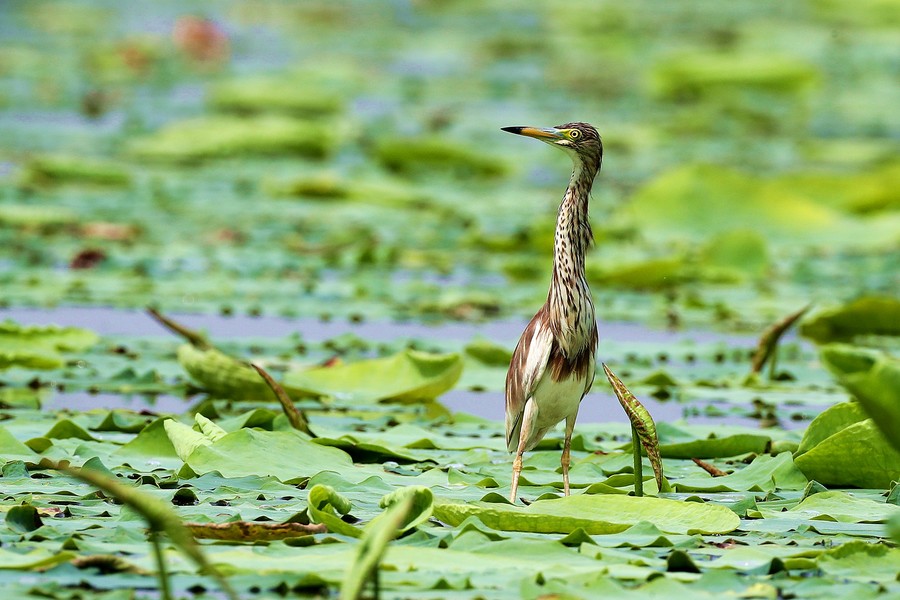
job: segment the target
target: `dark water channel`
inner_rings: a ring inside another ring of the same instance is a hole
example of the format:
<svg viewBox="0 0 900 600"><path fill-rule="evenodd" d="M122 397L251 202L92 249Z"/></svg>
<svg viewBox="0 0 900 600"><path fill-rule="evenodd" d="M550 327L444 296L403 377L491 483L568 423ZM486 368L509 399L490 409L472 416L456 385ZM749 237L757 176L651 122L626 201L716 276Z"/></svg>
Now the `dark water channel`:
<svg viewBox="0 0 900 600"><path fill-rule="evenodd" d="M444 323L433 325L405 322L375 322L323 321L315 319L291 319L274 316L175 314L173 318L190 328L213 332L218 339L281 337L299 331L304 339L314 344L349 332L374 343L410 339L433 339L467 341L480 336L508 346L513 345L526 322L520 319L501 320L485 323ZM170 335L142 311L97 307L61 307L52 309L22 308L0 310L0 320L9 319L22 324L73 326L88 328L104 336L144 337ZM147 409L162 412L182 412L197 400L164 395L150 397L141 395L97 394L74 391L54 394L43 400L43 407L53 410L64 408L80 410L107 408ZM676 332L652 329L633 323L599 323L603 337L621 342L672 344L690 340L696 343L721 343L730 346L752 347L755 343L753 337L713 332ZM658 421L674 421L684 418L691 423L711 423L758 426L758 420L734 415L708 416L701 414L704 407L642 397L642 401ZM491 419L502 420L504 416L504 400L501 392L480 392L458 389L441 396L440 401L453 411L460 411ZM627 417L605 385L597 385L583 402L579 418L581 422L627 422ZM782 426L790 428L802 426L806 423L784 422Z"/></svg>

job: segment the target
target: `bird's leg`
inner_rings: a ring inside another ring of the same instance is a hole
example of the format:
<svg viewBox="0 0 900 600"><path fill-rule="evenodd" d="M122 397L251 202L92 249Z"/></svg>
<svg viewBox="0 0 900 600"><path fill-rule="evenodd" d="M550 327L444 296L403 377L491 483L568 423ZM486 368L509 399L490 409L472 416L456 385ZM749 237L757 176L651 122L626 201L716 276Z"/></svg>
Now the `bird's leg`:
<svg viewBox="0 0 900 600"><path fill-rule="evenodd" d="M513 468L510 499L510 502L515 503L519 480L522 467L522 457L525 451L527 442L531 436L531 430L535 421L536 413L536 405L533 399L529 398L526 402L522 417L517 449L513 464Z"/></svg>
<svg viewBox="0 0 900 600"><path fill-rule="evenodd" d="M513 462L512 480L510 498L510 503L515 503L519 479L522 466L522 452L518 450Z"/></svg>
<svg viewBox="0 0 900 600"><path fill-rule="evenodd" d="M561 458L561 463L565 496L569 496L570 492L569 475L571 439L577 415L577 413L566 418L566 425L564 445Z"/></svg>

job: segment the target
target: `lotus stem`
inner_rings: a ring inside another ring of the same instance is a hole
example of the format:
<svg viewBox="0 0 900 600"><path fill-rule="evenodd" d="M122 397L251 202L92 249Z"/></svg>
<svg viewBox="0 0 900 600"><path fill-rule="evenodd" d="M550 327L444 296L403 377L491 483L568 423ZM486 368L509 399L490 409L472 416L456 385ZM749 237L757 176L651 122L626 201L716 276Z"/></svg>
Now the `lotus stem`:
<svg viewBox="0 0 900 600"><path fill-rule="evenodd" d="M632 424L632 444L634 459L634 490L636 496L643 496L643 482L642 471L643 467L641 451L638 434L636 427Z"/></svg>
<svg viewBox="0 0 900 600"><path fill-rule="evenodd" d="M149 532L149 540L153 548L154 554L156 560L160 591L160 597L164 600L172 600L172 597L162 548L157 531L151 528Z"/></svg>

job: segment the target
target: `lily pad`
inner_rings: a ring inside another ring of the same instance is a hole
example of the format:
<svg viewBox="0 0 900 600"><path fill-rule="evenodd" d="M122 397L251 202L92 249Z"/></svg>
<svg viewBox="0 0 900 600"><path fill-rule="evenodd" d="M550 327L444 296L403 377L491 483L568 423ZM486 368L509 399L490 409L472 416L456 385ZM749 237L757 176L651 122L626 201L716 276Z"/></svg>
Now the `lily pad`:
<svg viewBox="0 0 900 600"><path fill-rule="evenodd" d="M772 491L777 489L792 490L801 490L807 485L807 479L792 459L790 452L782 452L776 456L762 455L756 457L750 465L733 473L719 477L693 477L681 479L671 482L677 491L715 491L722 492L745 491Z"/></svg>
<svg viewBox="0 0 900 600"><path fill-rule="evenodd" d="M723 234L736 230L745 231L749 229L770 234L769 239L787 236L794 240L815 238L836 230L841 225L841 217L830 209L803 197L768 191L755 177L732 169L706 164L694 164L675 168L658 176L636 191L630 202L617 217L639 229L643 235L651 237L679 235L698 240L713 234Z"/></svg>
<svg viewBox="0 0 900 600"><path fill-rule="evenodd" d="M305 121L281 116L267 115L244 118L222 116L200 117L170 124L155 132L134 140L127 146L128 154L136 158L163 162L190 163L209 159L241 156L291 154L323 159L333 151L336 138L327 128Z"/></svg>
<svg viewBox="0 0 900 600"><path fill-rule="evenodd" d="M55 155L32 157L27 163L22 176L23 183L31 185L49 185L73 183L112 186L127 186L131 181L130 173L125 167L113 162L75 156Z"/></svg>
<svg viewBox="0 0 900 600"><path fill-rule="evenodd" d="M794 507L786 512L807 519L832 520L837 522L854 523L884 523L894 516L900 514L900 506L856 497L851 494L840 491L826 491L809 496Z"/></svg>
<svg viewBox="0 0 900 600"><path fill-rule="evenodd" d="M666 98L701 97L714 94L726 88L743 89L752 88L778 93L794 93L807 88L816 80L818 73L814 66L797 58L782 55L715 53L706 53L677 56L658 64L653 73L653 81L656 93Z"/></svg>
<svg viewBox="0 0 900 600"><path fill-rule="evenodd" d="M608 534L621 532L642 521L649 522L663 532L681 534L701 533L708 534L730 532L739 525L740 519L730 510L719 505L686 502L657 498L603 494L599 495L577 495L549 500L539 500L524 508L503 503L481 502L461 504L435 499L434 517L451 525L458 525L467 518L475 516L489 527L504 531L523 531L539 533L568 533L579 527L589 534Z"/></svg>
<svg viewBox="0 0 900 600"><path fill-rule="evenodd" d="M62 366L63 360L60 353L86 350L98 342L99 337L90 330L72 327L42 326L23 326L7 321L0 324L0 369L16 366L38 369L52 369Z"/></svg>
<svg viewBox="0 0 900 600"><path fill-rule="evenodd" d="M337 366L289 372L285 375L285 384L311 395L332 397L343 402L366 403L381 401L410 402L433 400L454 386L462 373L463 361L459 354L431 354L415 351L407 351L389 357L360 361Z"/></svg>
<svg viewBox="0 0 900 600"><path fill-rule="evenodd" d="M343 103L340 96L305 82L282 76L257 76L216 83L208 92L208 103L216 110L241 114L251 114L271 112L297 116L318 116L332 114L340 111Z"/></svg>
<svg viewBox="0 0 900 600"><path fill-rule="evenodd" d="M352 459L343 451L313 443L303 435L292 430L282 431L262 431L251 429L241 429L227 434L211 444L199 444L184 461L198 476L215 470L227 477L261 476L270 475L284 482L305 479L323 470L343 471L352 468Z"/></svg>
<svg viewBox="0 0 900 600"><path fill-rule="evenodd" d="M382 140L375 149L375 158L390 171L407 175L433 171L454 173L463 176L496 177L506 172L506 166L502 158L485 154L473 149L468 145L453 143L439 137L406 137Z"/></svg>

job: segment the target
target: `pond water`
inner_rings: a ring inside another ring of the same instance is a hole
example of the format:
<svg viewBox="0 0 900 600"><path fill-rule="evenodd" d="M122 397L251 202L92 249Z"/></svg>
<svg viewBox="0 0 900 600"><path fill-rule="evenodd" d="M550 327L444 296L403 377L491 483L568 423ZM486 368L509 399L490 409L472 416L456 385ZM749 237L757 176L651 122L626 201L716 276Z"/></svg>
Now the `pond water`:
<svg viewBox="0 0 900 600"><path fill-rule="evenodd" d="M388 321L355 323L344 320L292 319L274 316L178 314L171 317L190 328L213 332L216 339L273 338L299 332L307 342L318 342L349 333L370 341L379 342L413 339L432 339L466 341L480 336L508 346L513 345L526 322L520 318L477 323L448 322L439 324L426 324ZM20 308L0 310L0 320L8 319L23 324L72 326L88 328L104 336L148 337L170 335L143 311L98 307L59 307L55 308ZM123 408L159 412L182 412L197 401L197 397L185 398L162 394L158 395L95 393L84 391L55 391L43 401L43 407L52 410L65 409L78 410ZM648 328L634 323L608 322L599 324L603 338L623 342L671 344L690 341L699 344L725 344L731 347L751 348L756 342L751 336L702 331L668 331ZM687 404L645 396L640 399L659 421L673 421L684 419L690 423L719 423L737 425L760 426L759 420L742 415L706 413L708 406L698 403ZM504 419L504 401L502 392L455 389L442 396L440 401L450 409L496 420ZM582 422L627 422L627 417L605 385L599 385L584 399L579 417ZM779 425L789 429L805 426L806 420L783 420Z"/></svg>
<svg viewBox="0 0 900 600"><path fill-rule="evenodd" d="M226 316L213 314L178 313L167 315L190 328L214 333L216 339L283 336L298 332L308 342L318 342L349 333L374 342L387 342L400 339L416 339L420 338L466 340L479 336L501 343L515 342L526 324L526 319L512 319L473 323L469 322L446 322L437 324L385 321L372 321L357 323L346 320L325 321L312 318L296 319L265 315L256 317L245 315ZM0 309L0 320L11 320L26 325L50 325L84 327L104 336L141 336L162 335L167 332L143 311L101 307L60 307L56 308L22 308ZM690 340L697 343L723 343L733 346L751 347L756 343L753 336L704 331L671 331L654 329L635 323L613 322L600 322L599 326L601 339L612 339L622 342L649 342L667 344Z"/></svg>

